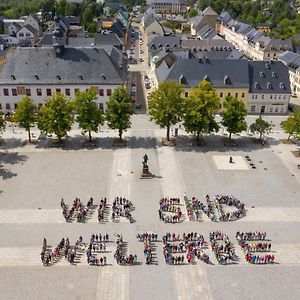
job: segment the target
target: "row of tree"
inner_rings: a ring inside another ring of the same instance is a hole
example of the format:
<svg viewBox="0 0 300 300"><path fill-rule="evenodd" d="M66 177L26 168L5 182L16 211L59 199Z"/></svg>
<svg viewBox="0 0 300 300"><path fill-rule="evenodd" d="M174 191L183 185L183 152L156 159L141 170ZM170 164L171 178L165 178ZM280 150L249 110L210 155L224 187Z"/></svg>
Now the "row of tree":
<svg viewBox="0 0 300 300"><path fill-rule="evenodd" d="M183 90L182 86L172 81L165 81L159 85L155 91L151 93L151 98L149 102L149 112L151 120L161 127L167 129L166 138L170 141L170 128L182 121L186 131L196 136L198 143L203 135L219 132L220 124L226 128L229 134L229 141L233 135L248 129L245 119L247 111L244 103L235 97L227 96L222 106L216 91L208 81L202 81L197 88L192 88L188 97L182 98ZM97 132L106 120L111 129L118 130L119 138L122 139L122 135L131 125L132 106L130 97L124 88L116 88L108 100L106 114L96 105L96 93L94 89L90 89L85 92L78 92L73 101L58 92L46 102L37 113L36 106L29 97L25 97L19 102L12 119L20 127L25 129L28 133L29 141L31 141L30 129L37 123L40 130L48 134L55 133L59 141L69 132L75 119L84 134L88 133L90 142L92 138L92 132ZM289 136L300 140L300 112L296 111L280 124L283 129ZM251 133L258 133L260 138L271 131L271 124L259 117L250 126ZM0 131L4 130L5 122L2 114L0 118ZM223 108L221 113L222 119L219 124L214 116Z"/></svg>
<svg viewBox="0 0 300 300"><path fill-rule="evenodd" d="M20 101L13 116L13 120L20 127L25 129L28 133L29 142L31 142L31 135L30 131L37 121L39 130L45 133L50 134L55 133L60 143L67 133L76 119L83 134L88 133L90 142L92 139L92 132L98 132L100 126L106 121L108 125L111 129L118 130L119 137L121 140L123 132L127 130L131 126L130 117L132 113L132 107L130 97L124 88L117 88L110 97L108 103L108 108L106 113L99 109L96 102L96 93L94 89L90 89L85 92L80 92L76 93L75 99L71 100L58 92L46 101L37 113L36 107L31 98L25 97ZM4 130L5 124L3 116L0 120L0 129Z"/></svg>
<svg viewBox="0 0 300 300"><path fill-rule="evenodd" d="M221 124L226 128L229 133L229 141L232 135L247 130L247 125L245 118L248 114L244 103L235 97L230 96L226 97L223 106L216 92L209 81L202 81L197 88L192 88L188 97L184 98L181 96L184 91L181 85L170 81L164 81L151 95L151 99L149 103L149 113L152 120L162 128L167 128L166 138L170 141L170 128L179 122L183 122L184 127L187 132L195 135L198 143L202 135L218 132L220 125L215 119L215 115L223 108L221 113L222 119ZM294 137L300 138L300 112L295 112L285 121L283 121L281 125L285 132ZM259 116L254 123L249 126L252 133L258 133L260 140L264 134L270 133L271 128L271 124L264 120Z"/></svg>

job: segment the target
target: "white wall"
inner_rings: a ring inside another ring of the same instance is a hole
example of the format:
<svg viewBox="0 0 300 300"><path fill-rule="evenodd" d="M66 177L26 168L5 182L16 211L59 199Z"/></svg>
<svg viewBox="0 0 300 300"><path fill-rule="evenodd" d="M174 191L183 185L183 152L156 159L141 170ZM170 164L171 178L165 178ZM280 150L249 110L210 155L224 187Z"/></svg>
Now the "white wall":
<svg viewBox="0 0 300 300"><path fill-rule="evenodd" d="M61 93L65 95L65 90L66 88L70 89L70 97L74 99L75 93L75 89L79 88L81 92L91 87L96 87L104 90L104 96L100 96L98 92L96 101L99 105L101 102L106 109L106 104L108 100L109 96L107 96L107 89L111 89L112 94L114 89L121 86L115 85L61 85L57 86L51 85L0 85L0 103L2 106L2 112L10 112L16 109L15 108L14 104L16 104L26 95L22 95L12 96L12 89L19 87L31 88L31 96L29 96L34 102L37 105L44 103L48 97L46 93L47 88L51 88L52 92L52 96L54 94L57 88L61 89ZM42 96L38 96L36 91L38 88L42 89ZM9 96L4 96L4 91L3 91L6 87L9 91ZM6 104L8 103L11 105L10 110L6 109Z"/></svg>

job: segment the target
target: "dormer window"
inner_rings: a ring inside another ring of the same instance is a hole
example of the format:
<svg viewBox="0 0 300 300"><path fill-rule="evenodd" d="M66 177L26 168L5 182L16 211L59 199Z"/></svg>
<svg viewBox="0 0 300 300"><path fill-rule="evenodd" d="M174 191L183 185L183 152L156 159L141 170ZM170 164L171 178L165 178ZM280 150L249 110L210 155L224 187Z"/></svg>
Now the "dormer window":
<svg viewBox="0 0 300 300"><path fill-rule="evenodd" d="M261 71L260 73L260 77L263 78L265 77L264 73Z"/></svg>
<svg viewBox="0 0 300 300"><path fill-rule="evenodd" d="M57 74L56 77L58 80L61 80L61 78L59 74Z"/></svg>
<svg viewBox="0 0 300 300"><path fill-rule="evenodd" d="M83 80L83 76L80 74L79 73L78 78L81 80Z"/></svg>
<svg viewBox="0 0 300 300"><path fill-rule="evenodd" d="M209 79L208 75L205 75L204 78L205 81L211 82L210 77Z"/></svg>
<svg viewBox="0 0 300 300"><path fill-rule="evenodd" d="M106 76L102 73L101 75L101 79L105 80L106 78Z"/></svg>
<svg viewBox="0 0 300 300"><path fill-rule="evenodd" d="M272 86L270 82L268 82L267 85L267 89L272 89Z"/></svg>
<svg viewBox="0 0 300 300"><path fill-rule="evenodd" d="M272 72L272 76L273 78L277 78L277 76L276 72Z"/></svg>
<svg viewBox="0 0 300 300"><path fill-rule="evenodd" d="M181 76L180 74L179 80L179 84L185 84L186 82L186 81L183 74Z"/></svg>
<svg viewBox="0 0 300 300"><path fill-rule="evenodd" d="M230 85L231 83L231 81L228 75L225 75L224 80L224 84L226 85Z"/></svg>
<svg viewBox="0 0 300 300"><path fill-rule="evenodd" d="M260 89L260 86L258 82L254 82L256 83L253 85L255 85L255 89Z"/></svg>
<svg viewBox="0 0 300 300"><path fill-rule="evenodd" d="M265 68L268 69L270 68L270 64L268 62L265 64Z"/></svg>
<svg viewBox="0 0 300 300"><path fill-rule="evenodd" d="M285 86L283 82L279 82L281 83L279 85L280 89L285 89Z"/></svg>
<svg viewBox="0 0 300 300"><path fill-rule="evenodd" d="M16 80L16 79L15 75L11 75L10 77L12 80Z"/></svg>
<svg viewBox="0 0 300 300"><path fill-rule="evenodd" d="M36 80L39 80L39 77L36 73L34 76Z"/></svg>

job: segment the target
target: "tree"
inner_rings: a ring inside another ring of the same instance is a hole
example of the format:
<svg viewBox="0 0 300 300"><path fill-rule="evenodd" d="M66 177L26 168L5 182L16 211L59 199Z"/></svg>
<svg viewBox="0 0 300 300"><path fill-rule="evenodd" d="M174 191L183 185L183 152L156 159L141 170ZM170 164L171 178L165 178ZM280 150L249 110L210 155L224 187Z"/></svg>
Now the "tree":
<svg viewBox="0 0 300 300"><path fill-rule="evenodd" d="M62 137L66 136L67 132L71 129L71 126L74 120L72 113L72 104L69 99L64 96L60 93L56 93L52 97L48 99L44 106L41 107L38 116L38 125L39 129L46 133L53 133L57 135L59 143L61 141Z"/></svg>
<svg viewBox="0 0 300 300"><path fill-rule="evenodd" d="M131 127L130 118L132 114L132 108L131 99L128 93L123 87L120 87L115 89L113 93L109 98L107 105L108 107L106 115L106 119L108 123L108 126L112 129L117 129L119 136L120 140L122 139L122 135L124 131Z"/></svg>
<svg viewBox="0 0 300 300"><path fill-rule="evenodd" d="M28 133L28 138L30 144L31 140L30 128L33 127L36 120L35 114L34 114L36 110L36 106L33 102L32 99L26 96L19 102L15 112L13 116L13 121L17 123L18 126L25 129Z"/></svg>
<svg viewBox="0 0 300 300"><path fill-rule="evenodd" d="M184 126L187 132L191 133L196 135L197 141L199 141L201 135L210 133L216 131L217 133L219 126L215 120L214 114L219 110L221 106L219 97L217 95L215 89L213 89L211 83L207 81L202 81L197 88L192 88L189 96L185 102L185 112L183 118L184 122Z"/></svg>
<svg viewBox="0 0 300 300"><path fill-rule="evenodd" d="M103 125L104 121L104 117L102 111L98 109L97 105L95 101L96 99L96 92L94 89L90 89L85 92L80 92L76 93L76 96L74 102L74 106L77 113L78 114L76 119L79 124L79 126L82 130L84 134L88 131L89 138L90 143L92 139L91 132L98 132L99 125Z"/></svg>
<svg viewBox="0 0 300 300"><path fill-rule="evenodd" d="M152 120L162 128L167 128L167 140L170 141L170 127L181 121L183 112L183 108L184 102L181 94L183 90L181 86L174 81L165 81L160 84L156 90L151 93L148 107L151 120Z"/></svg>
<svg viewBox="0 0 300 300"><path fill-rule="evenodd" d="M191 18L196 17L198 14L198 10L195 8L191 8L188 13L188 17Z"/></svg>
<svg viewBox="0 0 300 300"><path fill-rule="evenodd" d="M66 7L67 5L67 1L65 0L58 0L60 1L56 2L55 9L57 14L61 16L65 16Z"/></svg>
<svg viewBox="0 0 300 300"><path fill-rule="evenodd" d="M264 120L263 120L261 116L259 116L255 121L254 123L250 125L250 130L254 135L256 132L260 134L259 139L260 141L262 137L262 136L267 133L267 134L270 133L271 129L271 124Z"/></svg>
<svg viewBox="0 0 300 300"><path fill-rule="evenodd" d="M245 116L247 115L247 111L243 102L235 97L231 96L227 96L224 101L223 106L225 110L223 113L222 121L222 125L226 127L228 132L229 132L229 140L231 140L231 135L234 134L239 133L247 129L247 124L245 120Z"/></svg>
<svg viewBox="0 0 300 300"><path fill-rule="evenodd" d="M5 121L3 112L0 112L0 133L2 134L5 129L6 123Z"/></svg>
<svg viewBox="0 0 300 300"><path fill-rule="evenodd" d="M291 136L295 138L300 139L300 111L294 111L287 119L281 122L281 124L280 124L285 133L289 134L288 138L289 140Z"/></svg>

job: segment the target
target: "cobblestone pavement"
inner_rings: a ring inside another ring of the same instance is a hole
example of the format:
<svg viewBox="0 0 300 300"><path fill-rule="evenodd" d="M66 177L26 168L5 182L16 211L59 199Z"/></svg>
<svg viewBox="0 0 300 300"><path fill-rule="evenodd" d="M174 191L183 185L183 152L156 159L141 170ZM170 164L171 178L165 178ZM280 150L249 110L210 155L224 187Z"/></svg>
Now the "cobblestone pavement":
<svg viewBox="0 0 300 300"><path fill-rule="evenodd" d="M297 160L291 153L298 145L284 145L279 140L287 137L279 130L273 132L264 148L252 142L247 134L240 136L237 148L224 147L219 136L206 137L206 147L193 147L185 133L181 130L176 147L161 147L161 138L166 132L158 128L141 115L133 118L133 128L126 133L127 147L112 147L112 138L117 134L104 128L101 133L95 135L98 147L88 149L79 147L83 141L75 127L71 134L74 140L69 140L64 149L50 148L45 140L40 147L21 145L26 136L17 128L13 140L9 140L0 151L1 168L0 203L0 286L2 299L186 299L281 299L285 297L299 300L300 250L299 222L300 218L300 171L296 168ZM201 232L207 242L209 232L220 229L230 237L239 258L237 264L226 266L218 265L210 249L205 250L212 260L211 266L199 261L191 265L168 265L164 262L162 242L155 243L153 265L146 265L143 256L143 244L137 241L136 234L144 231L157 232L160 236L166 232ZM87 242L92 233L108 232L111 237L116 233L122 234L127 244L127 253L138 254L138 264L130 267L117 265L113 257L115 243L108 243L106 254L108 266L92 267L87 264L84 251L76 265L70 265L63 257L55 266L43 267L40 261L41 241L45 236L52 248L64 237L68 237L73 244L81 234ZM188 221L185 206L181 206L185 217L182 223L174 224L165 224L158 219L159 200L162 196L183 198L184 192L189 197L195 196L204 200L204 195L231 194L239 198L246 206L246 216L238 221L226 222L212 222L204 215L199 222ZM131 224L124 217L117 223L110 221L111 207L105 223L98 224L95 210L85 224L65 222L59 206L62 196L69 205L76 196L86 202L91 196L97 201L106 196L110 205L115 196L123 196L131 200L135 208L132 213L135 222ZM247 263L235 237L236 230L245 231L266 231L276 258L276 264L258 266ZM241 157L249 156L257 169L245 168L241 170L218 169L214 157L223 155ZM152 180L140 180L142 157L147 152L149 167L154 176ZM11 132L6 132L4 138L11 138Z"/></svg>

